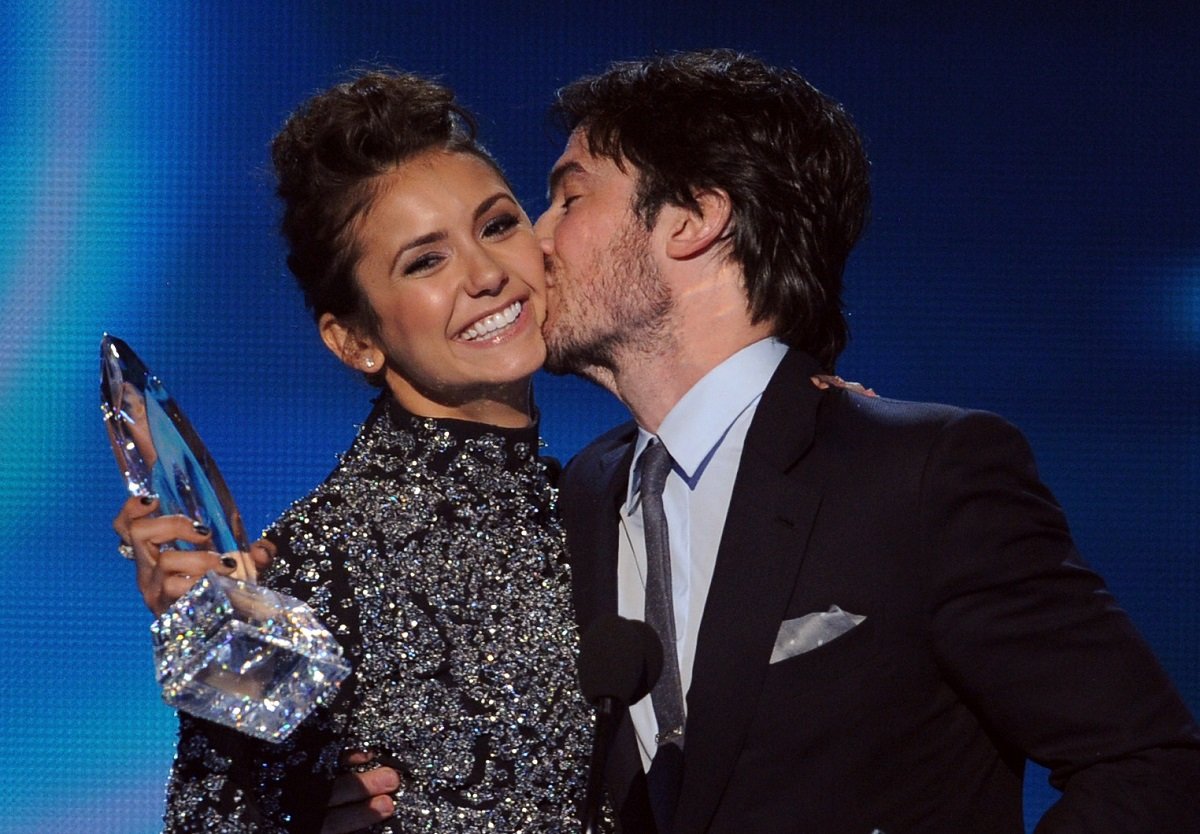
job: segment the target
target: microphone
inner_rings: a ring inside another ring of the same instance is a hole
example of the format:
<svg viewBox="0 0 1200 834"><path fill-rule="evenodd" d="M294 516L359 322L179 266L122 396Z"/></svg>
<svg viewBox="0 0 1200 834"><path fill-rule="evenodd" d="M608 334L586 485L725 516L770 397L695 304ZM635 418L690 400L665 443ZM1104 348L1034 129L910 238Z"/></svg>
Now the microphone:
<svg viewBox="0 0 1200 834"><path fill-rule="evenodd" d="M650 692L662 671L663 650L656 632L644 622L623 618L615 614L606 614L596 619L580 639L579 676L581 690L585 698L597 707L595 733L583 814L583 834L594 834L601 804L603 773L619 720L620 710L638 701Z"/></svg>

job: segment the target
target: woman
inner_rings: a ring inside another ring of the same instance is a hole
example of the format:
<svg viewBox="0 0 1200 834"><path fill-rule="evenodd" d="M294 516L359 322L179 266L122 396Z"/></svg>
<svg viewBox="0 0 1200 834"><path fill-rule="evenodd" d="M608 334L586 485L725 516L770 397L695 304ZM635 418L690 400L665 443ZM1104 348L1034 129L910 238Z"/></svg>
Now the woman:
<svg viewBox="0 0 1200 834"><path fill-rule="evenodd" d="M317 830L344 750L368 750L403 776L393 818L374 831L561 831L576 829L590 743L590 715L575 685L576 634L570 605L566 556L531 400L530 379L546 355L539 329L546 313L542 255L528 220L495 162L475 141L473 123L446 88L415 76L372 72L313 97L290 118L272 144L289 262L328 349L383 390L364 426L327 480L283 514L266 534L277 554L259 581L307 601L342 644L354 670L331 705L316 712L281 745L266 744L181 713L181 735L168 793L167 831ZM128 504L114 526L136 548L141 587L158 613L207 568L230 572L213 553L158 552L157 545L180 539L204 541L184 518L146 516L156 507Z"/></svg>

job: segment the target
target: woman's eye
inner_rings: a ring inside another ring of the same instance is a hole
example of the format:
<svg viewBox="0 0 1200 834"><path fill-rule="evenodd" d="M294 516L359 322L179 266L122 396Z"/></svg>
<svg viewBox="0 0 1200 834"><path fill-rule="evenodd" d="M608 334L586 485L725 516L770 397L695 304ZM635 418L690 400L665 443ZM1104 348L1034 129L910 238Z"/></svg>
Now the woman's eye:
<svg viewBox="0 0 1200 834"><path fill-rule="evenodd" d="M561 207L565 212L574 201L578 199L579 195L573 195L571 196L564 196L564 197L561 203Z"/></svg>
<svg viewBox="0 0 1200 834"><path fill-rule="evenodd" d="M501 235L515 227L520 223L519 218L514 214L510 214L506 213L493 218L486 223L483 229L483 235L486 237L493 237Z"/></svg>
<svg viewBox="0 0 1200 834"><path fill-rule="evenodd" d="M403 270L404 275L412 275L427 271L437 265L440 261L440 256L431 253L419 257L407 265Z"/></svg>

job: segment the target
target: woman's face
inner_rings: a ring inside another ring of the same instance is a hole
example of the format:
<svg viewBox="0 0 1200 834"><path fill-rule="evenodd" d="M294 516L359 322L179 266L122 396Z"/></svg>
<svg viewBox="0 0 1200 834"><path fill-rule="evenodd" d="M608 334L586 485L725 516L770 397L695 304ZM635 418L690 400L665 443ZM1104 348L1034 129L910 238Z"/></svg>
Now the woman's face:
<svg viewBox="0 0 1200 834"><path fill-rule="evenodd" d="M369 341L382 360L386 383L404 407L416 414L504 422L496 417L495 407L528 413L528 379L543 363L546 352L540 329L545 317L544 258L529 221L503 180L488 164L470 154L439 151L423 153L380 177L375 198L354 228L361 258L356 269L357 281L380 322L378 337Z"/></svg>

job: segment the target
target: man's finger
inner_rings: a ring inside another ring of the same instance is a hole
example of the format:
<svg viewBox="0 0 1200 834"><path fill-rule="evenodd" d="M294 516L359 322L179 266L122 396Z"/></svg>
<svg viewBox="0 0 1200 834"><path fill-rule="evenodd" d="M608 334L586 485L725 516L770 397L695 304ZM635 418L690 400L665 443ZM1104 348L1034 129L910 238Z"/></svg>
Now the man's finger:
<svg viewBox="0 0 1200 834"><path fill-rule="evenodd" d="M329 803L331 807L359 801L367 798L390 794L399 788L400 782L398 773L390 767L380 767L368 771L343 774L335 779Z"/></svg>
<svg viewBox="0 0 1200 834"><path fill-rule="evenodd" d="M352 834L391 817L395 810L394 802L388 795L374 797L368 802L331 808L327 812L321 830L321 834Z"/></svg>
<svg viewBox="0 0 1200 834"><path fill-rule="evenodd" d="M339 762L344 767L355 767L367 764L375 759L376 754L370 751L361 750L344 752Z"/></svg>

